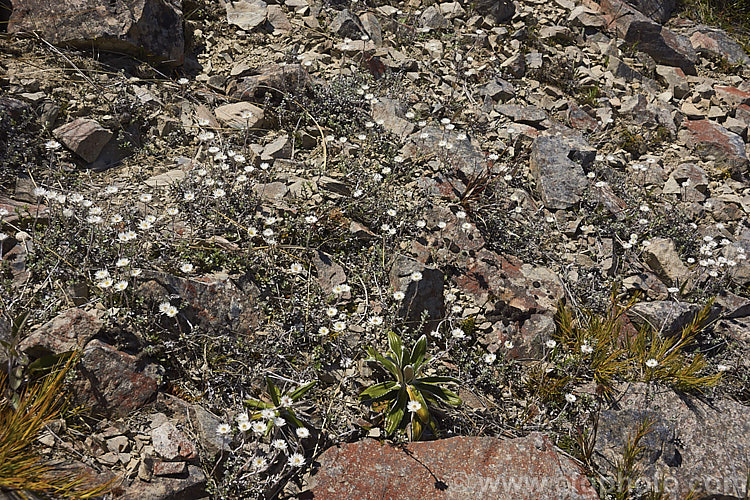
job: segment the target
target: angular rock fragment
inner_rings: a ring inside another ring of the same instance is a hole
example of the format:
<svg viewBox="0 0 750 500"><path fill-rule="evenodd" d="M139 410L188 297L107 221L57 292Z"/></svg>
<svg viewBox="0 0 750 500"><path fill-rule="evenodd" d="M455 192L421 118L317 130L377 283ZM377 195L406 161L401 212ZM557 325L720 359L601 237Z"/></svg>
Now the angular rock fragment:
<svg viewBox="0 0 750 500"><path fill-rule="evenodd" d="M52 134L67 147L87 162L92 163L98 158L105 146L113 136L112 132L101 126L95 120L83 118L79 118L54 130Z"/></svg>
<svg viewBox="0 0 750 500"><path fill-rule="evenodd" d="M227 16L227 22L240 28L246 31L251 31L265 22L269 8L263 0L225 0L224 4Z"/></svg>
<svg viewBox="0 0 750 500"><path fill-rule="evenodd" d="M551 210L566 209L578 203L587 184L586 175L581 165L570 159L571 148L563 138L556 136L543 136L538 138L533 142L530 160L530 168L537 185L537 190L545 206Z"/></svg>
<svg viewBox="0 0 750 500"><path fill-rule="evenodd" d="M262 109L247 102L238 102L224 105L217 108L214 112L217 119L222 123L230 127L239 129L252 128L256 128L262 126L264 118L264 113Z"/></svg>
<svg viewBox="0 0 750 500"><path fill-rule="evenodd" d="M717 123L705 120L684 120L678 137L703 158L715 160L718 167L725 168L734 175L741 175L746 172L748 163L744 142L740 136L729 131Z"/></svg>

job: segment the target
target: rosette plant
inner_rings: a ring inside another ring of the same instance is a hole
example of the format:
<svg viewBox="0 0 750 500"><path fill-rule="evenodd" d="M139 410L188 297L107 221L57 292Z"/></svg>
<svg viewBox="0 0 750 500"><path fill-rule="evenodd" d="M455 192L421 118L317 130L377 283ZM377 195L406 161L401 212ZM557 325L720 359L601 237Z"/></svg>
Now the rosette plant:
<svg viewBox="0 0 750 500"><path fill-rule="evenodd" d="M375 384L361 392L360 398L371 403L374 410L382 407L385 417L385 430L388 435L393 434L397 429L409 426L411 440L419 440L425 427L429 426L433 433L437 432L435 420L430 412L430 405L436 405L440 402L455 406L462 404L460 398L453 392L441 386L443 384L459 384L459 379L447 376L423 376L423 372L430 359L425 357L427 341L425 334L420 337L411 350L405 349L400 337L392 332L388 332L389 351L383 356L372 347L366 348L371 360L379 364L395 379Z"/></svg>

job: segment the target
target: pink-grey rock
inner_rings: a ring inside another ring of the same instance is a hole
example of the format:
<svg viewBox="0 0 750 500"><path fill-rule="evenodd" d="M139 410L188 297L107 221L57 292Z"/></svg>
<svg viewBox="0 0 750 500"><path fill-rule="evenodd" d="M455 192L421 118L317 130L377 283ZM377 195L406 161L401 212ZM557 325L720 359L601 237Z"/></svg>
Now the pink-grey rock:
<svg viewBox="0 0 750 500"><path fill-rule="evenodd" d="M195 444L187 438L183 432L178 429L172 422L167 421L151 431L151 438L154 449L158 456L167 461L187 461L192 460L198 457L198 452Z"/></svg>
<svg viewBox="0 0 750 500"><path fill-rule="evenodd" d="M206 477L200 466L194 465L187 465L187 470L176 477L171 475L167 476L154 476L150 482L143 481L137 477L129 481L125 481L120 487L124 490L117 500L197 500L206 498ZM158 470L156 464L153 465L154 471Z"/></svg>
<svg viewBox="0 0 750 500"><path fill-rule="evenodd" d="M631 4L643 14L658 23L665 23L669 18L676 5L676 0L633 0Z"/></svg>
<svg viewBox="0 0 750 500"><path fill-rule="evenodd" d="M585 475L572 459L558 452L550 440L541 434L533 433L526 437L506 440L489 437L460 437L428 442L415 442L400 446L369 440L329 448L318 459L317 473L309 478L307 489L300 495L301 499L323 498L333 500L397 498L403 500L429 499L436 500L479 498L491 498L501 500L555 499L560 500L593 500L599 498Z"/></svg>
<svg viewBox="0 0 750 500"><path fill-rule="evenodd" d="M707 120L684 120L678 136L700 156L705 159L714 159L718 167L727 169L733 175L743 175L747 169L748 160L743 139L739 136L727 130L717 123Z"/></svg>
<svg viewBox="0 0 750 500"><path fill-rule="evenodd" d="M702 25L700 25L690 37L690 41L694 49L701 55L724 59L731 64L736 65L750 65L750 59L739 44L734 40L723 30Z"/></svg>
<svg viewBox="0 0 750 500"><path fill-rule="evenodd" d="M748 463L750 452L750 413L747 407L738 402L727 399L706 399L685 394L654 384L637 383L616 388L616 402L601 410L594 459L606 471L613 473L615 460L622 457L623 446L646 417L654 421L650 432L639 442L643 450L640 455L641 477L647 481L632 485L638 497L648 485L658 485L659 478L663 479L665 492L672 498L687 498L691 492L699 498L742 498L746 495Z"/></svg>
<svg viewBox="0 0 750 500"><path fill-rule="evenodd" d="M88 311L78 308L70 308L32 331L19 345L20 350L35 358L50 354L58 354L76 349L81 348L103 328L104 323L101 318L102 314L98 311Z"/></svg>
<svg viewBox="0 0 750 500"><path fill-rule="evenodd" d="M37 0L13 0L13 9L8 25L8 33L36 32L53 44L71 46L89 50L95 48L106 51L123 52L138 56L144 54L168 65L181 65L184 60L184 41L181 2L173 0L123 0L104 2L97 0L73 0L59 1Z"/></svg>
<svg viewBox="0 0 750 500"><path fill-rule="evenodd" d="M742 104L746 105L750 105L750 92L741 90L735 87L729 86L725 86L715 85L714 89L717 97L724 102L733 107L738 106Z"/></svg>
<svg viewBox="0 0 750 500"><path fill-rule="evenodd" d="M285 92L294 92L301 88L305 88L311 85L312 81L306 70L299 64L290 64L286 65L270 65L254 75L248 76L230 84L227 93L234 99L258 102L263 102L266 94L270 94L278 98Z"/></svg>
<svg viewBox="0 0 750 500"><path fill-rule="evenodd" d="M251 31L259 26L266 21L267 13L267 4L261 0L225 0L223 1L226 12L228 23L236 26L245 31Z"/></svg>
<svg viewBox="0 0 750 500"><path fill-rule="evenodd" d="M54 130L53 135L67 147L87 162L92 163L97 159L105 146L113 136L112 132L102 126L93 119L79 118Z"/></svg>
<svg viewBox="0 0 750 500"><path fill-rule="evenodd" d="M255 128L262 126L264 119L264 113L262 109L248 102L237 102L220 106L213 111L217 120L227 126L238 129Z"/></svg>
<svg viewBox="0 0 750 500"><path fill-rule="evenodd" d="M160 383L160 367L139 360L134 356L117 350L113 347L95 339L88 343L78 366L78 375L74 384L75 399L78 403L92 408L95 413L110 414L114 416L124 416L145 404L152 399Z"/></svg>

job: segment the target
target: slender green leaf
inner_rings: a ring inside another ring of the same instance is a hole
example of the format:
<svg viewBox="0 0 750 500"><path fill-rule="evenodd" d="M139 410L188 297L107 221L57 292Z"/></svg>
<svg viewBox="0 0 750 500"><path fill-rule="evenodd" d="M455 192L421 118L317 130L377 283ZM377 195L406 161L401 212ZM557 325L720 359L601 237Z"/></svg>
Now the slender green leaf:
<svg viewBox="0 0 750 500"><path fill-rule="evenodd" d="M289 394L292 400L296 402L300 399L315 385L317 381L313 381L298 388Z"/></svg>
<svg viewBox="0 0 750 500"><path fill-rule="evenodd" d="M448 376L431 376L429 377L423 377L416 380L418 382L427 384L448 383L453 383L460 384L460 380L456 378Z"/></svg>
<svg viewBox="0 0 750 500"><path fill-rule="evenodd" d="M415 388L424 393L426 397L431 399L440 400L450 405L457 406L461 404L461 399L456 394L449 390L433 385L416 382L414 384Z"/></svg>
<svg viewBox="0 0 750 500"><path fill-rule="evenodd" d="M422 335L415 344L412 350L410 358L410 363L417 371L422 362L423 362L426 351L427 340L426 335Z"/></svg>
<svg viewBox="0 0 750 500"><path fill-rule="evenodd" d="M376 384L371 386L366 389L360 394L360 398L363 399L377 398L385 394L391 390L398 385L395 381L388 381Z"/></svg>
<svg viewBox="0 0 750 500"><path fill-rule="evenodd" d="M399 336L395 332L389 331L388 334L388 342L390 351L395 355L397 364L400 369L404 366L403 353L403 348L401 340Z"/></svg>
<svg viewBox="0 0 750 500"><path fill-rule="evenodd" d="M254 399L245 399L245 404L248 408L253 409L261 409L259 410L273 408L275 405L260 400Z"/></svg>
<svg viewBox="0 0 750 500"><path fill-rule="evenodd" d="M267 386L268 388L268 392L275 406L280 406L280 398L281 394L277 386L273 382L270 377L266 377Z"/></svg>
<svg viewBox="0 0 750 500"><path fill-rule="evenodd" d="M388 435L392 434L401 424L405 413L405 409L408 398L407 392L403 387L399 392L397 399L386 416L386 426L385 430Z"/></svg>

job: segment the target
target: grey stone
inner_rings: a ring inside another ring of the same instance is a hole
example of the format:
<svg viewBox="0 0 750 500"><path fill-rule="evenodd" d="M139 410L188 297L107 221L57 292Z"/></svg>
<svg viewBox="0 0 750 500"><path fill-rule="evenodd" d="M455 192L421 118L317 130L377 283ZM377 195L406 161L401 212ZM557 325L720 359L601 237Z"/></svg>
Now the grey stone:
<svg viewBox="0 0 750 500"><path fill-rule="evenodd" d="M412 327L418 325L423 312L427 313L428 321L424 328L433 329L444 316L445 312L445 306L443 297L444 275L440 270L428 267L418 261L399 255L394 259L389 275L390 281L394 290L403 291L406 295L397 314ZM421 273L421 280L413 280L410 275L415 272Z"/></svg>
<svg viewBox="0 0 750 500"><path fill-rule="evenodd" d="M265 22L268 11L267 4L261 0L223 0L228 23L236 26L245 31L251 31Z"/></svg>
<svg viewBox="0 0 750 500"><path fill-rule="evenodd" d="M663 476L667 490L675 498L685 498L691 492L701 498L742 498L746 493L747 467L750 454L750 413L746 406L731 400L713 400L681 394L655 384L638 383L617 388L619 393L612 404L601 412L594 456L596 461L610 474L614 473L613 465L621 455L627 439L631 439L639 425L647 418L655 421L650 431L640 442L642 471L640 475L653 485ZM632 484L635 497L647 493L648 483Z"/></svg>
<svg viewBox="0 0 750 500"><path fill-rule="evenodd" d="M447 28L450 22L442 15L437 7L432 4L423 11L418 20L418 24L420 28L439 29Z"/></svg>
<svg viewBox="0 0 750 500"><path fill-rule="evenodd" d="M532 105L522 106L524 105L518 105L498 104L493 108L498 112L511 118L515 122L522 123L534 126L538 126L543 121L547 118L547 114L541 109Z"/></svg>
<svg viewBox="0 0 750 500"><path fill-rule="evenodd" d="M530 161L530 170L536 182L536 188L545 206L550 210L566 209L578 203L587 184L585 173L581 165L570 159L571 147L563 138L556 136L541 136L536 139L532 145Z"/></svg>
<svg viewBox="0 0 750 500"><path fill-rule="evenodd" d="M634 305L628 312L628 316L633 323L638 326L646 324L665 335L670 336L680 334L683 328L690 323L701 309L701 307L694 304L674 301L653 301L651 302L641 302Z"/></svg>
<svg viewBox="0 0 750 500"><path fill-rule="evenodd" d="M679 68L661 65L657 65L656 69L656 73L660 80L667 85L669 89L677 99L681 99L689 94L690 90L687 78L683 71Z"/></svg>
<svg viewBox="0 0 750 500"><path fill-rule="evenodd" d="M682 262L676 250L674 243L671 239L663 238L655 238L650 240L650 245L644 249L643 254L645 263L670 286L679 286L685 284L690 271Z"/></svg>
<svg viewBox="0 0 750 500"><path fill-rule="evenodd" d="M19 349L34 357L40 357L51 354L58 354L84 347L86 343L101 331L104 325L101 311L88 311L78 308L71 308L59 314L51 320L35 329L19 343Z"/></svg>
<svg viewBox="0 0 750 500"><path fill-rule="evenodd" d="M409 135L414 129L414 124L403 117L402 105L394 100L384 97L375 102L372 107L372 119L378 122L382 121L382 126L388 131L398 136L403 138Z"/></svg>
<svg viewBox="0 0 750 500"><path fill-rule="evenodd" d="M734 176L742 176L747 170L748 160L743 139L738 135L729 131L717 123L707 120L684 120L678 136L688 147L692 148L702 159L714 159L717 165L724 167Z"/></svg>
<svg viewBox="0 0 750 500"><path fill-rule="evenodd" d="M192 460L198 457L197 449L194 443L187 438L183 432L178 429L172 422L168 421L162 424L151 431L151 439L154 450L161 458L170 461L185 461Z"/></svg>
<svg viewBox="0 0 750 500"><path fill-rule="evenodd" d="M475 9L478 14L488 17L497 23L501 23L512 18L515 12L515 3L511 0L478 0L475 4Z"/></svg>
<svg viewBox="0 0 750 500"><path fill-rule="evenodd" d="M346 8L338 13L331 23L330 26L330 31L340 37L345 38L359 39L363 33L359 20Z"/></svg>
<svg viewBox="0 0 750 500"><path fill-rule="evenodd" d="M123 52L137 56L145 54L155 58L164 64L181 65L184 61L184 42L182 13L179 2L168 0L119 0L115 2L103 2L96 0L53 1L41 0L14 0L12 13L8 25L8 33L16 33L36 31L45 39L54 44L78 47L85 50L97 49L107 51Z"/></svg>

